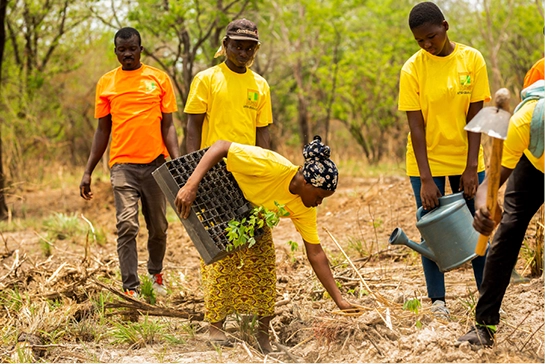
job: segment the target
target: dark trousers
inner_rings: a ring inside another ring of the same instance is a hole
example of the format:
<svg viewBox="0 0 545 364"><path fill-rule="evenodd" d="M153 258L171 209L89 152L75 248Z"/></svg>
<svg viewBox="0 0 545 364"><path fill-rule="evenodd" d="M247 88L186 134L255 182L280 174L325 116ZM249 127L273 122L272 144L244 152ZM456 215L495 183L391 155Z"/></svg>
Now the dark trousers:
<svg viewBox="0 0 545 364"><path fill-rule="evenodd" d="M163 260L165 255L168 224L166 218L166 198L151 173L164 162L165 158L161 156L149 164L115 164L111 170L111 181L113 188L116 211L116 226L118 235L117 242L117 249L123 285L123 289L135 289L139 287L140 283L138 275L138 259L136 238L139 231L139 201L141 201L142 209L148 232L148 238L147 247L149 256L147 266L148 272L152 274L161 273L163 266Z"/></svg>
<svg viewBox="0 0 545 364"><path fill-rule="evenodd" d="M532 218L544 202L544 174L535 168L527 158L523 155L509 178L504 199L504 210L501 221L489 249L485 264L483 280L480 290L480 296L476 309L476 323L488 325L497 325L501 319L499 313L502 301L510 281L511 272L515 266L522 243L528 226Z"/></svg>

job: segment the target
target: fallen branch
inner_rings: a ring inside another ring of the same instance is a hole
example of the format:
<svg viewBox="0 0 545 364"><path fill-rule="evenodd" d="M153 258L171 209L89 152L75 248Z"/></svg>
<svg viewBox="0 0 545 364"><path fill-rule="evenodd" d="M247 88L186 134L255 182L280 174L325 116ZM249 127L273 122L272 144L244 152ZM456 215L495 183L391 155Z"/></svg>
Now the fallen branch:
<svg viewBox="0 0 545 364"><path fill-rule="evenodd" d="M154 316L177 317L192 320L202 321L204 318L204 314L198 313L192 313L171 309L170 308L154 306L129 296L118 290L104 284L98 281L94 281L95 284L103 288L108 290L116 295L126 302L121 301L112 303L105 304L105 308L126 308L138 311L141 315L143 313Z"/></svg>

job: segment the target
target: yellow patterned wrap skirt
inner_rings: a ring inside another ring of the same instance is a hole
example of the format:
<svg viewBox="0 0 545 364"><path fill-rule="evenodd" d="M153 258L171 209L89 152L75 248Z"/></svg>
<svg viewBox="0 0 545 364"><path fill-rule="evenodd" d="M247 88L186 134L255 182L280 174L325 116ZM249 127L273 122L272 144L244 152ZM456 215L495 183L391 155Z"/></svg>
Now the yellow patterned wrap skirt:
<svg viewBox="0 0 545 364"><path fill-rule="evenodd" d="M213 323L222 321L231 313L254 315L266 317L274 315L276 296L276 259L274 245L272 238L271 230L267 228L263 234L251 248L246 248L236 251L224 258L207 266L201 259L201 271L204 293L205 320Z"/></svg>

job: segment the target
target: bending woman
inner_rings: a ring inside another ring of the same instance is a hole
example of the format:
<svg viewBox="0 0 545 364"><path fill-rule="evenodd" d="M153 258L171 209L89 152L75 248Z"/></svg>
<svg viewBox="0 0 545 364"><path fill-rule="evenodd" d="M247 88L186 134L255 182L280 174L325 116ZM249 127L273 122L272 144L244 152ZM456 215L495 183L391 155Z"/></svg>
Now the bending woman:
<svg viewBox="0 0 545 364"><path fill-rule="evenodd" d="M185 185L179 191L174 202L182 218L188 218L192 204L196 197L199 183L208 171L223 158L226 158L227 170L232 173L247 200L256 206L262 206L271 211L277 210L275 201L284 206L304 242L308 259L316 275L337 306L341 309L355 308L342 297L333 277L328 260L321 246L317 232L316 207L322 203L323 199L333 195L337 186L338 172L336 165L330 160L330 148L322 143L320 136L315 136L313 141L304 147L303 152L305 159L304 166L300 167L293 164L278 153L258 147L229 142L221 140L214 143L204 155ZM221 266L223 283L220 289L216 281L210 282L207 277L203 277L205 297L205 319L211 323L210 330L210 339L224 345L229 342L222 329L226 316L233 313L257 315L259 322L257 341L261 350L266 353L271 351L268 328L270 320L274 314L276 294L276 257L271 233L268 229L256 243L243 255L244 263L241 267L233 266ZM209 287L216 287L213 292Z"/></svg>

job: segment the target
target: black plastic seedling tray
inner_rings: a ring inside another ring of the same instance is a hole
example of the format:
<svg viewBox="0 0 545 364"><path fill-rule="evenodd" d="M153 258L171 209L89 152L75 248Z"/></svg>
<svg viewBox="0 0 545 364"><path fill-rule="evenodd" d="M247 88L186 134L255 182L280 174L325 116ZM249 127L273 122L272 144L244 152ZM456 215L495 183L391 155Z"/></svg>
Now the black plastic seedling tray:
<svg viewBox="0 0 545 364"><path fill-rule="evenodd" d="M245 198L232 174L226 170L226 163L222 160L207 173L199 185L197 195L188 218L184 219L178 215L188 234L205 263L209 264L221 259L230 253L225 249L229 242L225 229L230 221L234 219L239 221L250 214L253 207ZM151 173L173 208L177 213L174 201L179 189L183 187L194 170L207 149L202 149L167 162Z"/></svg>

